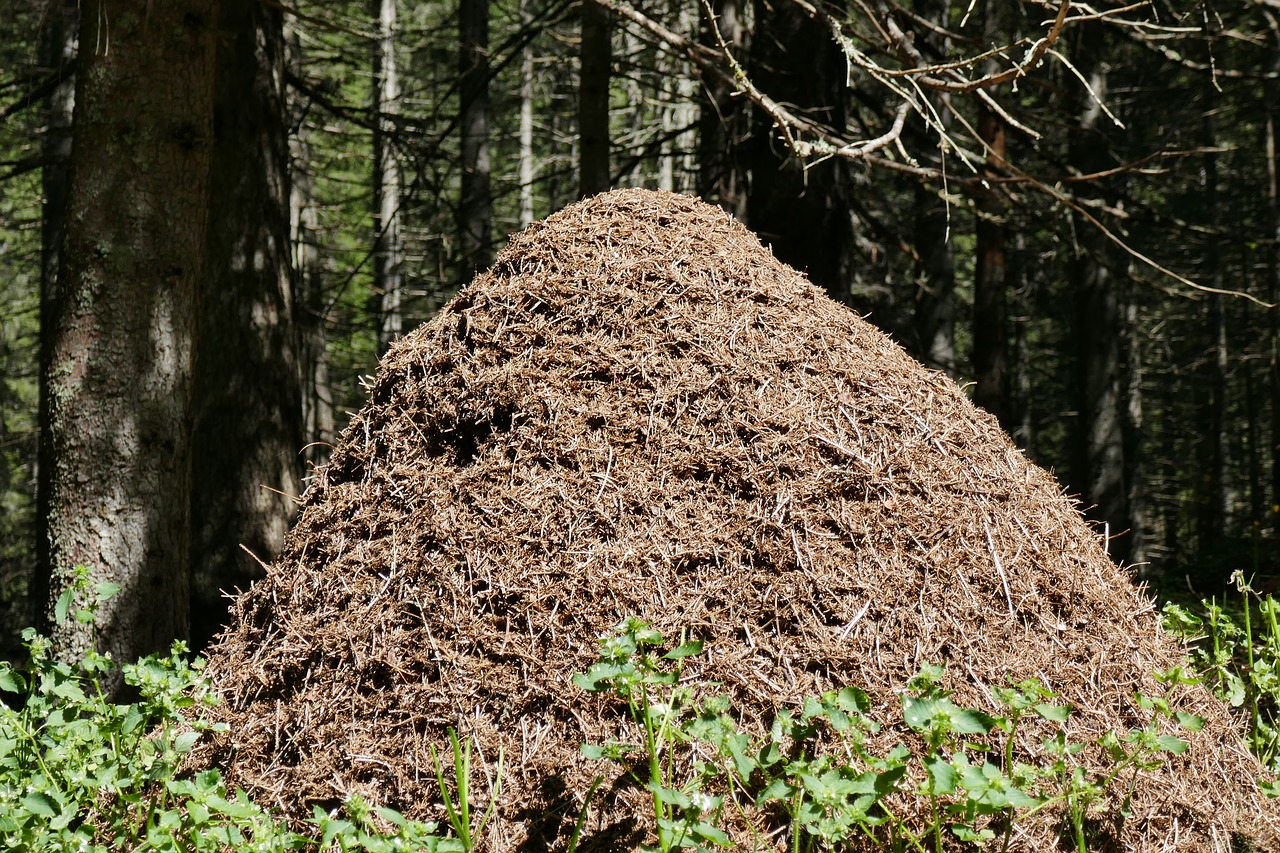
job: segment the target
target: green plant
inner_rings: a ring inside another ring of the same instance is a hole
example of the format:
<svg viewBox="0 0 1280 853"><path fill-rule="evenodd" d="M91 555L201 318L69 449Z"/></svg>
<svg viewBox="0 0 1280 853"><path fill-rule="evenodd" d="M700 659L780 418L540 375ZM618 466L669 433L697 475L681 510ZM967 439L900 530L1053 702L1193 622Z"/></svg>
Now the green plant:
<svg viewBox="0 0 1280 853"><path fill-rule="evenodd" d="M1213 692L1242 716L1248 745L1273 776L1280 775L1280 603L1273 596L1260 594L1245 580L1242 572L1236 571L1231 577L1240 594L1240 600L1232 606L1212 599L1200 602L1200 613L1172 602L1164 606L1164 627L1189 645L1193 663ZM1275 783L1265 783L1264 788L1273 795L1280 793Z"/></svg>
<svg viewBox="0 0 1280 853"><path fill-rule="evenodd" d="M448 732L453 760L453 789L456 793L456 804L445 778L445 773L438 755L432 746L431 753L437 781L449 823L456 836L460 849L469 853L474 849L475 841L482 833L494 813L501 788L501 780L504 758L500 751L493 783L490 789L487 808L476 825L472 827L471 758L471 739L460 744L456 730L450 727Z"/></svg>
<svg viewBox="0 0 1280 853"><path fill-rule="evenodd" d="M681 660L702 651L702 641L688 641L661 655L655 653L666 642L658 632L642 620L631 618L616 626L615 634L601 639L601 657L584 673L575 674L573 682L586 692L611 692L625 699L630 719L641 728L647 767L647 777L631 776L649 792L657 829L658 849L665 853L674 849L706 849L707 844L727 846L730 839L714 825L724 801L701 791L703 773L681 787L669 782L673 757L671 746L685 736L678 725L689 705L690 692L678 689ZM588 758L622 760L633 747L624 743L584 745L583 752Z"/></svg>
<svg viewBox="0 0 1280 853"><path fill-rule="evenodd" d="M199 660L187 661L185 645L175 642L168 655L154 655L120 668L123 680L140 698L129 705L108 701L102 685L115 666L108 657L92 652L75 664L52 658L49 640L29 628L23 634L29 662L22 670L0 663L0 783L0 849L40 852L104 853L117 850L201 853L231 849L242 853L312 849L390 853L403 850L462 851L460 841L437 834L435 824L410 822L390 809L371 809L356 798L345 805L346 818L317 809L312 820L318 837L292 832L281 820L253 802L242 791L230 792L215 768L179 778L178 766L210 726L201 716L214 700ZM54 609L57 621L73 618L91 626L102 602L117 590L113 584L91 584L88 570L81 568ZM374 826L376 816L388 830Z"/></svg>
<svg viewBox="0 0 1280 853"><path fill-rule="evenodd" d="M582 751L591 758L616 761L653 796L659 850L700 849L733 843L719 825L729 805L752 827L747 811L783 808L793 852L838 848L865 837L894 850L942 851L948 835L965 844L1008 850L1015 822L1047 808L1061 806L1070 824L1070 840L1080 852L1088 848L1088 820L1103 802L1114 805L1123 821L1140 772L1157 766L1166 754L1184 751L1188 744L1165 730L1177 727L1196 731L1203 721L1175 710L1166 698L1134 697L1138 709L1148 715L1147 725L1080 744L1067 733L1072 709L1038 681L1029 680L991 691L1001 707L996 714L957 705L943 685L943 668L925 665L907 684L902 695L903 719L920 743L915 750L899 743L880 756L867 749L868 736L881 731L866 693L852 686L804 699L798 714L784 708L775 715L767 735L756 739L738 729L728 697L712 696L696 704L694 687L680 684L682 660L701 651L701 643L685 641L663 655L664 639L645 622L632 619L618 625L616 635L601 639L601 658L574 682L586 691L611 692L626 700L627 714L642 732L642 743L586 744ZM1036 767L1017 760L1017 738L1029 716L1058 729L1044 745L1051 762ZM913 829L888 806L891 796L925 798L929 817L924 833ZM1075 757L1088 748L1100 748L1112 762L1105 771L1089 772ZM1169 689L1195 680L1179 669L1156 675ZM637 774L628 760L639 750L646 775ZM683 784L676 780L681 766L690 768Z"/></svg>

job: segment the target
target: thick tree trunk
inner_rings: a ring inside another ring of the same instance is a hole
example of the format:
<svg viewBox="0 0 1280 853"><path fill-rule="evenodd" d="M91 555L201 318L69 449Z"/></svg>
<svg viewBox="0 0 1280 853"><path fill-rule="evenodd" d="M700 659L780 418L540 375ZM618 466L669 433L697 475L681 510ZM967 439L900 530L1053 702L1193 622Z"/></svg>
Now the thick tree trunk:
<svg viewBox="0 0 1280 853"><path fill-rule="evenodd" d="M396 0L371 0L371 9L377 32L372 51L373 178L373 220L374 232L373 277L374 304L372 314L376 319L379 356L385 353L389 344L403 333L402 245L400 207L402 182L394 135L393 117L398 109L399 99L398 73L395 55Z"/></svg>
<svg viewBox="0 0 1280 853"><path fill-rule="evenodd" d="M475 271L488 267L492 261L492 209L489 128L490 113L488 48L489 0L460 0L459 15L460 42L459 81L462 165L459 225L462 260L462 279L469 280Z"/></svg>
<svg viewBox="0 0 1280 853"><path fill-rule="evenodd" d="M40 376L47 376L51 365L53 337L51 332L56 322L56 290L67 211L67 181L71 152L75 77L69 75L50 94L45 104L46 130L42 143L45 161L41 177L43 200L41 230L40 327ZM67 68L75 57L78 26L79 0L63 0L50 8L40 44L42 70L50 73ZM37 488L37 566L49 566L48 532L49 508L47 482ZM28 605L31 609L29 625L41 622L48 593L48 577L37 574ZM39 482L52 468L51 433L42 429L38 448L37 477ZM49 384L41 381L37 417L40 424L49 424Z"/></svg>
<svg viewBox="0 0 1280 853"><path fill-rule="evenodd" d="M750 134L751 106L718 76L705 72L702 76L703 96L699 126L699 192L702 197L717 204L738 218L745 220L747 212L747 179L745 167L739 160L740 146ZM743 61L748 37L747 0L717 0L713 5L716 31L706 22L702 42L711 48L720 49L720 40L739 61Z"/></svg>
<svg viewBox="0 0 1280 853"><path fill-rule="evenodd" d="M215 137L205 284L202 294L195 379L193 474L198 487L192 493L192 645L199 649L221 627L227 612L226 591L243 588L263 574L259 563L240 547L269 562L280 549L292 519L300 472L299 451L303 444L301 388L297 356L290 225L290 180L283 83L286 52L281 11L254 0L221 0L215 105Z"/></svg>
<svg viewBox="0 0 1280 853"><path fill-rule="evenodd" d="M590 0L582 0L581 15L580 69L578 112L579 136L579 194L584 197L607 191L611 186L610 167L609 101L612 55L612 30L611 13Z"/></svg>
<svg viewBox="0 0 1280 853"><path fill-rule="evenodd" d="M850 204L848 166L840 157L802 164L778 140L771 119L757 111L751 136L745 145L744 162L751 177L746 221L781 260L804 272L834 298L847 301L850 295L852 253L856 243ZM755 27L748 75L756 85L782 102L791 104L816 120L836 128L844 128L848 119L847 65L842 51L835 45L824 26L803 15L795 6L757 0L754 12Z"/></svg>
<svg viewBox="0 0 1280 853"><path fill-rule="evenodd" d="M165 647L188 632L192 374L197 291L203 272L211 158L217 0L83 0L67 228L63 249L48 372L48 430L52 465L41 476L48 495L48 561L42 568L51 605L67 586L76 566L87 566L95 580L116 582L122 590L101 612L97 635L73 620L54 631L56 654L76 656L95 644L123 662Z"/></svg>

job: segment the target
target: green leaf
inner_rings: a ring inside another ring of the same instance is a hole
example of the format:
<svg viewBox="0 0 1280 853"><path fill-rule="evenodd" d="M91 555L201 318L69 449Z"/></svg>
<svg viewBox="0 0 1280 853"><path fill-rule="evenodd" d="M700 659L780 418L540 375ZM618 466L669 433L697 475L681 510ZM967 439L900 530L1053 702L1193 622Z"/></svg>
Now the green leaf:
<svg viewBox="0 0 1280 853"><path fill-rule="evenodd" d="M1189 745L1186 741L1171 735L1161 735L1156 738L1156 744L1160 750L1177 755L1184 753L1188 749Z"/></svg>
<svg viewBox="0 0 1280 853"><path fill-rule="evenodd" d="M663 655L663 659L673 660L677 660L694 655L701 654L704 644L702 640L693 640L684 643L676 648Z"/></svg>
<svg viewBox="0 0 1280 853"><path fill-rule="evenodd" d="M869 713L871 706L870 696L864 691L854 686L848 686L839 691L836 697L838 706L847 713L862 715Z"/></svg>
<svg viewBox="0 0 1280 853"><path fill-rule="evenodd" d="M1205 718L1185 712L1175 712L1175 718L1181 726L1189 731L1198 732L1202 730L1206 722Z"/></svg>
<svg viewBox="0 0 1280 853"><path fill-rule="evenodd" d="M984 734L990 732L995 726L995 719L989 715L979 710L959 708L946 700L952 726L954 731L964 734Z"/></svg>
<svg viewBox="0 0 1280 853"><path fill-rule="evenodd" d="M955 791L958 778L958 774L954 766L943 758L933 756L922 759L929 777L929 793L936 795L947 795Z"/></svg>
<svg viewBox="0 0 1280 853"><path fill-rule="evenodd" d="M174 742L174 747L177 752L184 755L190 752L198 741L201 733L192 731L184 733L176 738Z"/></svg>
<svg viewBox="0 0 1280 853"><path fill-rule="evenodd" d="M61 593L55 605L55 623L60 625L65 623L70 607L74 597L74 589L68 588Z"/></svg>
<svg viewBox="0 0 1280 853"><path fill-rule="evenodd" d="M0 664L0 690L11 693L20 693L25 692L26 687L25 682L19 674L6 664Z"/></svg>
<svg viewBox="0 0 1280 853"><path fill-rule="evenodd" d="M761 792L757 798L757 806L775 800L784 800L788 799L795 793L795 789L783 779L779 778L774 778Z"/></svg>
<svg viewBox="0 0 1280 853"><path fill-rule="evenodd" d="M1068 705L1055 705L1044 703L1034 705L1034 712L1043 719L1061 724L1066 724L1073 710L1072 706Z"/></svg>
<svg viewBox="0 0 1280 853"><path fill-rule="evenodd" d="M22 798L20 802L30 813L46 817L53 817L59 814L60 808L57 802L42 791L36 791Z"/></svg>

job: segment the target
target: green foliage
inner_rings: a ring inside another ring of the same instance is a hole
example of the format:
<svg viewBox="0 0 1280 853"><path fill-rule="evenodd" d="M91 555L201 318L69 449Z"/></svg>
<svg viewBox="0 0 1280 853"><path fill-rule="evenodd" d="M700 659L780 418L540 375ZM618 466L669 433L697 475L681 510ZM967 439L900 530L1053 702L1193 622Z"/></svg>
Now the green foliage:
<svg viewBox="0 0 1280 853"><path fill-rule="evenodd" d="M881 731L866 693L852 686L804 699L800 713L780 709L765 736L756 738L739 730L728 698L716 695L696 702L694 688L681 684L682 660L703 650L699 642L683 640L674 650L661 655L664 639L647 623L631 618L602 640L599 660L573 681L585 691L618 695L641 736L641 745L616 742L583 745L586 756L619 763L634 782L652 793L657 843L646 850L711 850L735 843L721 826L726 807L745 817L750 808L784 821L794 852L841 848L867 838L894 850L942 851L948 839L1007 850L1016 821L1047 808L1060 808L1069 820L1069 842L1082 852L1089 847L1089 819L1110 808L1124 820L1139 772L1157 767L1165 754L1184 752L1187 742L1166 733L1168 729L1198 730L1202 720L1174 710L1165 697L1134 697L1146 725L1078 743L1070 734L1071 708L1035 679L993 690L1002 709L996 714L957 705L943 685L943 668L925 665L902 693L903 719L915 737L913 747L900 742L881 755L868 749L868 737ZM1044 744L1051 761L1034 766L1016 760L1015 741L1029 714L1057 730ZM927 800L929 823L923 832L895 813L891 804L913 796ZM1088 748L1100 749L1112 762L1105 772L1091 771L1075 759ZM1179 670L1158 675L1169 687L1192 680ZM648 773L638 776L630 758L641 751Z"/></svg>
<svg viewBox="0 0 1280 853"><path fill-rule="evenodd" d="M215 701L199 659L188 661L184 644L175 642L168 655L154 655L121 667L123 680L140 698L130 705L109 702L101 685L116 665L106 656L92 652L76 665L51 658L49 640L28 628L23 635L30 662L21 670L0 662L0 791L0 848L33 853L131 851L277 851L311 849L389 853L406 850L463 851L463 843L437 833L435 824L411 822L389 809L373 809L357 798L345 804L345 817L315 809L313 836L292 832L280 819L249 800L244 791L229 792L216 768L181 777L178 767L210 726L200 714ZM57 617L92 624L100 603L116 591L112 584L90 585L87 570L77 570L72 588L57 601Z"/></svg>
<svg viewBox="0 0 1280 853"><path fill-rule="evenodd" d="M1246 742L1272 775L1280 775L1280 602L1272 596L1258 594L1237 570L1231 577L1240 593L1240 601L1231 604L1212 599L1201 602L1198 612L1172 602L1164 606L1164 627L1189 644L1193 663L1214 693L1236 711L1244 724ZM1280 794L1280 788L1269 782L1265 787L1272 795Z"/></svg>

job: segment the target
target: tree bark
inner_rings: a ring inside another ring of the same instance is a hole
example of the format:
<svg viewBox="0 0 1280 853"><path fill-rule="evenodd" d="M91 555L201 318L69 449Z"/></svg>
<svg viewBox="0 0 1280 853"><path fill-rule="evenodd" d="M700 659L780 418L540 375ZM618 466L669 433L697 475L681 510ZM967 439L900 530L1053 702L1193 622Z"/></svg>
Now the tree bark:
<svg viewBox="0 0 1280 853"><path fill-rule="evenodd" d="M372 75L373 220L374 232L373 277L374 303L372 313L375 318L379 355L385 354L390 344L403 333L402 245L400 212L402 181L395 141L394 114L398 111L399 96L398 72L395 54L396 0L370 0L377 35L372 48Z"/></svg>
<svg viewBox="0 0 1280 853"><path fill-rule="evenodd" d="M812 281L838 300L847 301L850 295L852 253L856 244L850 203L848 165L838 157L803 164L778 140L771 118L756 111L750 139L744 144L744 162L751 177L746 221L782 261L807 273ZM757 0L754 10L755 25L748 75L756 86L825 125L843 129L848 121L847 64L843 53L830 38L825 27L802 14L795 6Z"/></svg>
<svg viewBox="0 0 1280 853"><path fill-rule="evenodd" d="M263 574L256 558L269 562L279 552L292 519L300 478L299 451L303 443L301 387L297 354L290 223L290 177L283 83L286 52L281 11L256 0L221 0L215 103L214 146L206 273L198 325L193 436L195 489L192 495L192 643L200 649L222 625L227 613L226 591L244 588Z"/></svg>
<svg viewBox="0 0 1280 853"><path fill-rule="evenodd" d="M578 111L579 137L579 194L584 197L607 191L611 186L610 165L609 101L612 57L612 28L611 13L590 0L583 0L581 11L580 73Z"/></svg>
<svg viewBox="0 0 1280 853"><path fill-rule="evenodd" d="M948 214L945 203L921 183L914 189L914 226L912 235L918 257L915 270L914 317L915 356L927 366L949 372L956 370L955 326L956 313L954 253L948 235Z"/></svg>
<svg viewBox="0 0 1280 853"><path fill-rule="evenodd" d="M313 175L309 167L311 155L306 126L299 116L290 114L290 124L297 129L290 135L291 185L289 210L297 333L299 370L302 387L303 434L306 442L303 451L304 465L314 468L327 462L336 436L334 413L334 392L329 378L326 334L327 318L327 301L318 242L318 213L313 200ZM288 64L299 74L302 66L302 50L295 28L286 19L285 32ZM299 111L290 103L291 113Z"/></svg>
<svg viewBox="0 0 1280 853"><path fill-rule="evenodd" d="M1008 276L1005 240L1004 209L990 186L977 200L975 280L974 284L972 365L975 379L974 402L995 416L1006 429L1010 427L1008 367ZM978 132L987 150L984 176L994 179L1005 163L1007 137L1003 120L993 111L984 105L979 108Z"/></svg>
<svg viewBox="0 0 1280 853"><path fill-rule="evenodd" d="M55 654L74 658L95 644L123 662L163 648L188 632L192 374L197 291L203 272L212 142L217 0L83 0L67 223L46 381L51 465L40 475L48 494L47 563L40 567L50 606L67 587L76 566L88 566L92 579L120 584L120 593L102 608L97 633L73 620L53 630Z"/></svg>
<svg viewBox="0 0 1280 853"><path fill-rule="evenodd" d="M1201 365L1198 388L1202 398L1198 407L1201 419L1198 448L1199 468L1203 475L1198 490L1198 509L1196 521L1197 546L1200 554L1207 554L1225 538L1229 507L1227 463L1229 458L1226 429L1228 349L1224 300L1220 293L1208 293L1204 311L1204 327L1207 332L1206 349ZM1219 221L1217 137L1212 104L1214 93L1206 83L1203 125L1203 142L1206 151L1203 163L1203 190L1205 221L1209 235L1204 259L1211 286L1220 290L1223 286L1221 248L1218 233Z"/></svg>
<svg viewBox="0 0 1280 853"><path fill-rule="evenodd" d="M1082 499L1088 517L1105 526L1111 535L1108 552L1119 562L1128 562L1141 551L1131 509L1131 493L1135 487L1139 448L1130 438L1140 406L1136 381L1136 352L1132 344L1124 282L1118 279L1114 270L1122 261L1116 257L1111 244L1092 223L1077 214L1072 217L1077 241L1068 269L1074 301L1073 334L1075 345L1075 402L1077 417L1071 478ZM1079 32L1074 56L1094 95L1080 88L1077 102L1078 124L1069 137L1068 160L1073 173L1098 175L1117 164L1103 132L1106 119L1097 101L1108 98L1108 73L1103 60L1105 34L1087 26ZM1102 180L1091 183L1096 193L1108 188Z"/></svg>
<svg viewBox="0 0 1280 853"><path fill-rule="evenodd" d="M459 81L462 166L459 224L463 279L468 280L478 270L488 267L492 261L492 209L489 131L490 110L488 40L489 0L460 0L459 15L460 42Z"/></svg>
<svg viewBox="0 0 1280 853"><path fill-rule="evenodd" d="M67 183L71 152L75 78L69 75L50 94L45 104L46 130L42 143L45 162L41 177L43 200L41 224L40 333L39 371L41 376L48 376L52 360L53 329L56 321L56 291L67 213ZM60 4L51 7L41 36L40 61L43 70L51 73L68 65L75 57L78 28L79 0L61 0ZM36 527L36 561L38 566L49 566L49 492L47 482L37 486ZM43 610L48 593L48 578L38 573L29 602L31 625L43 621ZM42 428L37 451L37 483L53 466L51 434ZM41 425L49 424L49 384L41 381L37 417Z"/></svg>
<svg viewBox="0 0 1280 853"><path fill-rule="evenodd" d="M521 49L519 132L519 224L522 229L534 221L534 194L535 162L533 123L534 101L534 55L532 38ZM532 18L529 8L529 0L519 0L519 12L522 28L530 28Z"/></svg>
<svg viewBox="0 0 1280 853"><path fill-rule="evenodd" d="M719 77L704 71L702 75L702 84L706 95L703 99L699 123L699 193L707 200L717 204L737 218L745 220L747 212L748 185L745 167L739 160L740 145L749 137L751 121L751 106ZM743 61L748 39L747 0L716 0L714 8L716 31L707 23L702 42L711 48L720 49L720 39L737 60Z"/></svg>
<svg viewBox="0 0 1280 853"><path fill-rule="evenodd" d="M1268 279L1268 301L1274 304L1280 303L1280 139L1280 86L1273 77L1265 83L1266 111L1266 154L1268 173L1268 220L1270 243L1267 269ZM1269 364L1268 378L1271 404L1269 457L1270 473L1270 527L1273 537L1280 541L1280 309L1272 309L1267 329ZM1280 48L1277 48L1277 57L1272 66L1272 71L1280 75Z"/></svg>

